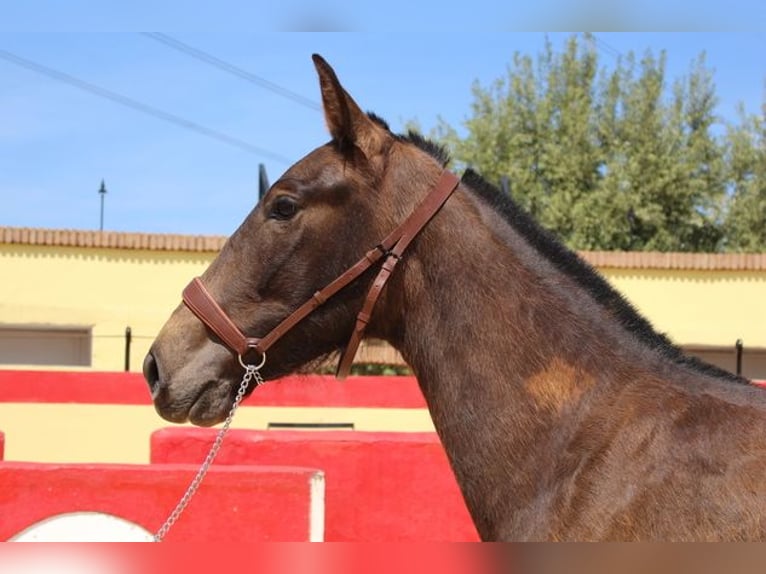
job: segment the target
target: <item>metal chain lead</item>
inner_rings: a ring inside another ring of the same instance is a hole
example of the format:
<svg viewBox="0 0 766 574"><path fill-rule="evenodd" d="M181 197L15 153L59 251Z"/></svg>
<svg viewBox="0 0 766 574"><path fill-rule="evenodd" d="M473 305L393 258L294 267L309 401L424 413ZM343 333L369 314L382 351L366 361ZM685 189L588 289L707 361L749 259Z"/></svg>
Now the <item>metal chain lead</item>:
<svg viewBox="0 0 766 574"><path fill-rule="evenodd" d="M224 438L229 429L236 411L244 397L251 380L255 379L255 387L265 383L259 372L262 362L260 366L244 365L245 371L233 404L222 426L219 430L207 455L189 486L167 519L153 536L153 542L160 542L179 518L197 491L220 449Z"/></svg>

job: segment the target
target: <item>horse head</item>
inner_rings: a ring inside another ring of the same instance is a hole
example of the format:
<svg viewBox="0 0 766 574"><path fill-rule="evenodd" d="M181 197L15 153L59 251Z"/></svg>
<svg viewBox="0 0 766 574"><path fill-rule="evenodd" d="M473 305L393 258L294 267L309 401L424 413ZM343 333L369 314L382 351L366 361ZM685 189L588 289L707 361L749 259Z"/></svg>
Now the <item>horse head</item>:
<svg viewBox="0 0 766 574"><path fill-rule="evenodd" d="M417 184L428 185L428 173L440 173L439 161L393 134L382 121L363 112L340 83L332 68L319 56L313 58L319 77L325 120L332 139L294 164L279 178L230 238L200 279L215 302L246 336L262 337L378 243L415 203ZM180 305L162 328L144 362L144 374L150 386L156 410L169 421L209 425L222 421L230 408L243 372L236 354L185 305ZM271 347L261 373L264 378L274 378L294 372L344 347L353 329L355 318L374 275L367 271L293 328ZM375 318L370 323L368 333L380 335L389 325ZM411 169L418 161L425 161L428 169ZM409 195L398 192L405 181Z"/></svg>

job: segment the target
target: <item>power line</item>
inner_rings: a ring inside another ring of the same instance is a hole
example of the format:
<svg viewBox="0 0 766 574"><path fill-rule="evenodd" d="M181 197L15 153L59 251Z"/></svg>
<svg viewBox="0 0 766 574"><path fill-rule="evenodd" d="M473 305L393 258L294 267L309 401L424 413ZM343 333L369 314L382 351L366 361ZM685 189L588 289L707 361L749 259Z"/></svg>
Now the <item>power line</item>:
<svg viewBox="0 0 766 574"><path fill-rule="evenodd" d="M306 107L316 111L321 111L322 107L316 102L299 94L236 66L208 53L184 43L163 33L151 32L142 32L141 34L151 39L224 71L266 89Z"/></svg>
<svg viewBox="0 0 766 574"><path fill-rule="evenodd" d="M143 103L118 93L85 81L71 75L21 57L5 50L0 49L0 58L12 63L50 78L148 115L238 148L249 153L289 165L293 162L286 157L224 133L207 127L179 116Z"/></svg>
<svg viewBox="0 0 766 574"><path fill-rule="evenodd" d="M622 57L622 53L616 48L611 45L604 40L592 33L591 36L597 45L598 48L610 55L615 59L619 59Z"/></svg>

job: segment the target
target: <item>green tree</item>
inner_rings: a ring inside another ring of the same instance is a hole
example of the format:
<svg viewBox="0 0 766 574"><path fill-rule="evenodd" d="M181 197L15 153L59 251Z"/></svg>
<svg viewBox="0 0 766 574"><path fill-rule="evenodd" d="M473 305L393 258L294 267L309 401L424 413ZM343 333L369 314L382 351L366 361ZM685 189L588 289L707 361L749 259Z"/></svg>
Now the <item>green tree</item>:
<svg viewBox="0 0 766 574"><path fill-rule="evenodd" d="M705 55L701 54L693 64L692 72L684 84L677 84L677 99L684 102L685 152L682 157L687 176L685 197L690 207L687 222L687 235L683 238L697 251L714 252L721 246L723 238L723 208L726 197L726 178L725 145L712 136L714 125L721 122L714 113L717 100L712 73L705 65Z"/></svg>
<svg viewBox="0 0 766 574"><path fill-rule="evenodd" d="M753 252L766 250L766 102L761 115L746 115L744 109L740 108L741 123L729 126L726 139L727 147L727 178L730 188L727 213L724 226L726 239L725 248L730 251Z"/></svg>
<svg viewBox="0 0 766 574"><path fill-rule="evenodd" d="M727 187L724 146L714 135L716 97L712 74L705 66L704 54L694 61L687 76L669 85L665 69L666 55L648 52L638 61L632 52L609 68L600 65L592 36L571 36L562 52L556 53L548 41L536 58L515 53L506 75L485 88L474 83L471 116L465 121L466 137L458 137L457 130L442 121L434 135L450 146L458 163L475 169L496 183L504 176L510 179L513 197L545 226L560 236L571 247L581 249L633 249L673 251L713 251L723 245L722 207Z"/></svg>
<svg viewBox="0 0 766 574"><path fill-rule="evenodd" d="M674 82L672 98L666 100L665 57L664 51L657 59L649 52L640 62L640 71L636 74L633 56L629 55L623 90L623 114L618 147L607 155L625 198L620 204L627 204L630 229L629 249L669 251L714 251L720 238L719 208L724 189L723 150L712 135L711 129L715 121L714 108L716 100L712 77L704 66L704 56L700 56L693 66L688 78Z"/></svg>

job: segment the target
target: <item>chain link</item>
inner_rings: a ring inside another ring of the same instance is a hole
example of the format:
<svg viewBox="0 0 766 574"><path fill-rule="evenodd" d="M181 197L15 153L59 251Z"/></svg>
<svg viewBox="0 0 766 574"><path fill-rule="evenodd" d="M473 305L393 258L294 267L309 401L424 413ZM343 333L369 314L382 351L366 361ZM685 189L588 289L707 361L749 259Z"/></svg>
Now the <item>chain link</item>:
<svg viewBox="0 0 766 574"><path fill-rule="evenodd" d="M167 519L153 536L154 542L161 542L184 511L199 488L202 482L220 449L224 438L229 429L236 411L244 397L250 383L254 378L256 387L265 383L259 372L261 366L245 365L245 372L232 406L222 426L219 430L207 455L189 486Z"/></svg>

